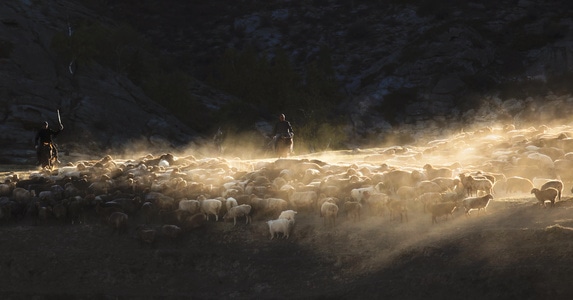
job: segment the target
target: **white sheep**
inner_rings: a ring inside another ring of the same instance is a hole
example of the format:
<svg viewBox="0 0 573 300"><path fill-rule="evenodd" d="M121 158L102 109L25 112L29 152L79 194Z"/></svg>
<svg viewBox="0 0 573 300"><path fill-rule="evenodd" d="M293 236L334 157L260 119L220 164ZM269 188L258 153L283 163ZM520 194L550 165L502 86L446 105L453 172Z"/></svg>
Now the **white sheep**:
<svg viewBox="0 0 573 300"><path fill-rule="evenodd" d="M201 204L198 200L188 199L183 199L179 201L178 208L181 210L188 211L190 214L194 214L201 211Z"/></svg>
<svg viewBox="0 0 573 300"><path fill-rule="evenodd" d="M553 206L557 197L558 197L559 191L552 187L550 187L544 190L540 190L536 188L531 189L531 194L535 194L535 196L540 203L546 207L545 203L546 201L550 201L552 205Z"/></svg>
<svg viewBox="0 0 573 300"><path fill-rule="evenodd" d="M246 204L242 204L240 205L231 207L223 217L225 221L232 218L234 221L234 226L236 225L236 221L238 217L245 217L247 225L251 222L251 212L252 208L250 205Z"/></svg>
<svg viewBox="0 0 573 300"><path fill-rule="evenodd" d="M271 241L276 235L278 239L278 234L281 233L283 234L283 238L289 238L291 229L294 224L294 221L285 219L277 219L275 220L271 220L267 221L267 223L269 227L269 231L271 236Z"/></svg>
<svg viewBox="0 0 573 300"><path fill-rule="evenodd" d="M238 206L238 204L237 200L233 197L229 197L225 199L225 204L227 212L228 211L233 207Z"/></svg>
<svg viewBox="0 0 573 300"><path fill-rule="evenodd" d="M297 211L293 210L285 210L281 212L278 218L279 219L283 219L292 220L294 225L295 221L295 217L297 213Z"/></svg>
<svg viewBox="0 0 573 300"><path fill-rule="evenodd" d="M206 216L207 222L209 219L209 215L214 215L216 219L217 222L218 220L218 215L222 206L222 201L217 199L203 199L205 200L200 200L201 206L201 212Z"/></svg>
<svg viewBox="0 0 573 300"><path fill-rule="evenodd" d="M320 216L323 217L323 224L326 226L335 226L336 224L336 219L338 214L338 210L339 210L338 206L334 203L327 201L322 204L320 212L321 212Z"/></svg>
<svg viewBox="0 0 573 300"><path fill-rule="evenodd" d="M489 203L493 198L492 194L487 194L487 195L480 197L473 197L467 198L462 200L462 206L465 208L466 212L466 216L470 216L470 211L476 209L478 210L478 215L479 217L479 212L483 209L485 214L487 207Z"/></svg>
<svg viewBox="0 0 573 300"><path fill-rule="evenodd" d="M356 188L351 190L350 193L351 198L355 201L358 202L362 203L367 197L368 199L368 195L371 194L378 192L375 188L376 187L363 187L361 188Z"/></svg>

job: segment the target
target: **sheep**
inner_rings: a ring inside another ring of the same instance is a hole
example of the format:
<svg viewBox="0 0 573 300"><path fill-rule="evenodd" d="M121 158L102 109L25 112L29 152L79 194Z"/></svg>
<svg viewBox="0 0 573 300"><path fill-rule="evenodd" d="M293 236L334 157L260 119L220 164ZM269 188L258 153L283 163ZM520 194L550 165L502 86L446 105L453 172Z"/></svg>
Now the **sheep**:
<svg viewBox="0 0 573 300"><path fill-rule="evenodd" d="M404 170L393 170L386 172L383 176L383 180L388 187L389 187L391 191L396 191L402 186L414 186L419 180L419 174L413 172L409 172Z"/></svg>
<svg viewBox="0 0 573 300"><path fill-rule="evenodd" d="M414 187L410 186L401 186L401 187L397 189L396 194L397 195L399 199L406 201L413 199L415 199L418 195L418 189Z"/></svg>
<svg viewBox="0 0 573 300"><path fill-rule="evenodd" d="M161 230L162 235L170 239L171 240L176 240L181 235L182 231L182 230L179 226L170 224L164 224L166 225L162 225Z"/></svg>
<svg viewBox="0 0 573 300"><path fill-rule="evenodd" d="M452 201L450 202L443 202L434 204L429 207L429 209L432 215L432 222L433 224L438 223L437 218L445 215L447 220L448 216L452 215L458 205L458 201Z"/></svg>
<svg viewBox="0 0 573 300"><path fill-rule="evenodd" d="M197 213L193 215L186 218L181 225L181 226L184 231L188 231L201 227L207 220L207 218L205 214L201 213Z"/></svg>
<svg viewBox="0 0 573 300"><path fill-rule="evenodd" d="M281 212L278 218L279 219L283 219L292 220L293 224L295 223L295 217L297 213L297 211L293 210L285 210Z"/></svg>
<svg viewBox="0 0 573 300"><path fill-rule="evenodd" d="M267 221L267 223L269 227L269 231L271 236L271 241L276 235L278 239L278 234L282 232L284 238L288 239L289 238L291 229L294 224L294 221L285 219L277 219L275 220L271 220Z"/></svg>
<svg viewBox="0 0 573 300"><path fill-rule="evenodd" d="M438 177L444 177L449 178L453 176L453 171L450 169L445 167L441 168L435 168L431 165L430 164L426 164L423 168L425 170L427 177L428 181Z"/></svg>
<svg viewBox="0 0 573 300"><path fill-rule="evenodd" d="M268 198L263 200L263 204L264 208L263 210L263 214L266 215L270 214L275 215L285 210L287 210L288 206L288 201L278 198Z"/></svg>
<svg viewBox="0 0 573 300"><path fill-rule="evenodd" d="M351 198L355 201L361 203L368 197L368 194L372 194L378 191L373 187L364 187L362 188L356 188L351 190L350 193Z"/></svg>
<svg viewBox="0 0 573 300"><path fill-rule="evenodd" d="M360 217L362 209L362 205L358 202L353 201L349 201L344 203L344 210L347 217L352 219L354 223L355 222L360 220Z"/></svg>
<svg viewBox="0 0 573 300"><path fill-rule="evenodd" d="M555 188L558 192L558 200L561 201L561 196L563 188L563 182L559 180L550 180L542 185L540 189L540 190L544 190L550 187L551 187Z"/></svg>
<svg viewBox="0 0 573 300"><path fill-rule="evenodd" d="M438 184L441 189L440 193L441 192L449 190L453 190L458 185L460 180L457 178L435 177L437 178L432 179L431 182Z"/></svg>
<svg viewBox="0 0 573 300"><path fill-rule="evenodd" d="M185 210L192 214L194 214L201 211L201 206L200 201L196 200L183 199L179 201L178 206L180 210Z"/></svg>
<svg viewBox="0 0 573 300"><path fill-rule="evenodd" d="M143 200L152 202L157 208L159 210L171 210L175 208L175 199L162 193L151 191L146 193Z"/></svg>
<svg viewBox="0 0 573 300"><path fill-rule="evenodd" d="M126 232L128 225L128 215L122 212L117 212L117 211L110 214L108 221L114 231L117 231L119 235L120 234Z"/></svg>
<svg viewBox="0 0 573 300"><path fill-rule="evenodd" d="M15 186L14 184L8 181L5 183L0 184L0 196L7 196L11 195L13 190Z"/></svg>
<svg viewBox="0 0 573 300"><path fill-rule="evenodd" d="M507 194L515 192L530 192L532 188L534 188L532 181L526 178L518 176L511 176L513 177L508 177L505 182L506 183L505 190Z"/></svg>
<svg viewBox="0 0 573 300"><path fill-rule="evenodd" d="M420 195L424 193L431 192L440 192L442 191L442 187L436 183L431 181L423 180L425 181L420 181L417 186L416 185L417 190L416 194Z"/></svg>
<svg viewBox="0 0 573 300"><path fill-rule="evenodd" d="M443 193L433 192L428 192L420 195L416 200L422 203L424 213L428 211L428 207L433 204L437 203L442 202L443 197Z"/></svg>
<svg viewBox="0 0 573 300"><path fill-rule="evenodd" d="M472 196L475 190L476 196L479 191L483 191L488 194L493 194L493 182L486 178L477 178L471 175L464 176L466 175L460 173L460 180L468 192L468 196Z"/></svg>
<svg viewBox="0 0 573 300"><path fill-rule="evenodd" d="M251 211L252 207L247 204L243 204L241 205L231 207L228 211L223 217L225 221L229 219L233 218L234 222L234 227L236 224L236 219L239 217L245 217L247 225L251 222Z"/></svg>
<svg viewBox="0 0 573 300"><path fill-rule="evenodd" d="M339 208L335 203L329 202L327 201L322 204L320 211L320 216L323 217L323 224L326 226L335 226Z"/></svg>
<svg viewBox="0 0 573 300"><path fill-rule="evenodd" d="M492 201L493 197L490 193L486 195L481 197L473 197L467 198L462 200L462 206L465 208L466 212L466 216L470 216L470 211L476 209L478 210L478 216L481 209L483 209L485 214L486 210L486 209L491 199Z"/></svg>
<svg viewBox="0 0 573 300"><path fill-rule="evenodd" d="M379 193L366 193L365 195L365 199L364 203L369 209L372 214L375 215L383 216L384 212L387 208L387 204L389 196L387 194L378 192Z"/></svg>
<svg viewBox="0 0 573 300"><path fill-rule="evenodd" d="M149 244L153 244L155 241L157 234L157 230L149 228L146 228L140 225L136 229L136 239L140 240L141 242Z"/></svg>
<svg viewBox="0 0 573 300"><path fill-rule="evenodd" d="M552 205L553 206L557 197L558 197L559 192L556 188L550 187L543 190L540 190L536 188L531 189L531 194L535 194L535 196L540 203L541 204L545 207L546 207L545 203L546 201L550 201Z"/></svg>
<svg viewBox="0 0 573 300"><path fill-rule="evenodd" d="M311 211L314 211L317 203L318 198L318 194L314 191L305 191L303 192L292 192L289 196L289 201L292 206L296 209L306 208Z"/></svg>
<svg viewBox="0 0 573 300"><path fill-rule="evenodd" d="M203 214L205 214L207 221L209 220L209 215L214 215L216 219L216 223L218 220L218 215L222 206L222 201L217 199L205 199L200 201L201 203L201 210Z"/></svg>
<svg viewBox="0 0 573 300"><path fill-rule="evenodd" d="M167 211L163 210L159 211L159 217L161 221L161 222L165 223L180 224L192 214L189 211L177 209L175 210Z"/></svg>
<svg viewBox="0 0 573 300"><path fill-rule="evenodd" d="M19 187L17 187L12 190L12 198L14 201L18 201L22 202L26 201L35 196L35 193L32 189L32 191Z"/></svg>
<svg viewBox="0 0 573 300"><path fill-rule="evenodd" d="M51 207L43 205L42 205L40 201L35 202L35 203L37 214L37 219L35 220L35 224L37 224L40 222L45 225L48 219L51 214Z"/></svg>
<svg viewBox="0 0 573 300"><path fill-rule="evenodd" d="M116 212L120 212L123 213L122 209L116 206L102 206L101 201L100 199L100 201L96 201L96 205L95 208L96 214L98 214L101 218L103 224L104 222L109 221L110 215Z"/></svg>
<svg viewBox="0 0 573 300"><path fill-rule="evenodd" d="M390 199L387 204L388 210L389 210L391 219L393 220L397 219L397 215L401 216L400 217L400 222L403 222L404 220L408 221L408 209L404 202L406 202L404 200L396 199Z"/></svg>
<svg viewBox="0 0 573 300"><path fill-rule="evenodd" d="M226 210L228 211L233 207L238 206L238 203L236 199L232 197L227 197L225 201Z"/></svg>
<svg viewBox="0 0 573 300"><path fill-rule="evenodd" d="M149 201L147 201L143 203L140 209L141 214L143 217L145 224L149 224L152 221L156 211L153 203Z"/></svg>
<svg viewBox="0 0 573 300"><path fill-rule="evenodd" d="M56 220L58 220L64 223L66 222L67 212L67 207L62 203L58 203L52 207L52 213Z"/></svg>

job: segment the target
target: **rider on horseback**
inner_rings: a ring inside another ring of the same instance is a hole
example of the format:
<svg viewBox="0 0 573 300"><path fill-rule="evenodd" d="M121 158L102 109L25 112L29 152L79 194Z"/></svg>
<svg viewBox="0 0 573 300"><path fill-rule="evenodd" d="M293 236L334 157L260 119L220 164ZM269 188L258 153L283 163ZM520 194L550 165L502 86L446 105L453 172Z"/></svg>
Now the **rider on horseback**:
<svg viewBox="0 0 573 300"><path fill-rule="evenodd" d="M290 122L286 121L286 118L284 114L280 114L279 117L279 122L275 124L272 135L273 137L273 145L275 150L279 139L280 138L284 136L285 137L293 137L294 133L291 125Z"/></svg>
<svg viewBox="0 0 573 300"><path fill-rule="evenodd" d="M57 148L53 142L53 137L55 137L62 131L64 127L60 124L60 130L54 130L50 129L47 120L41 129L39 129L36 135L35 140L35 145L38 163L36 164L41 164L41 149L40 144L47 143L51 145L54 150L53 155L57 162L59 162L58 157L58 152Z"/></svg>

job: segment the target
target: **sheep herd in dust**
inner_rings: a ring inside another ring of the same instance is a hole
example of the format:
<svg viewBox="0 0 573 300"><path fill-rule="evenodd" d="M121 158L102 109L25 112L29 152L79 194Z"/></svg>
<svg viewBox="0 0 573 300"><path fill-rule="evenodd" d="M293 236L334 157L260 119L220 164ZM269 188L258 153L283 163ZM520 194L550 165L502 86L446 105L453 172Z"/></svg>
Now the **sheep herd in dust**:
<svg viewBox="0 0 573 300"><path fill-rule="evenodd" d="M53 171L9 172L0 186L0 225L13 224L54 225L95 224L99 226L109 226L112 233L133 232L133 236L143 243L153 244L159 236L175 240L185 234L217 222L226 222L230 228L263 224L268 230L267 238L287 238L294 234L297 216L312 216L317 226L329 230L344 222L357 225L366 218L380 218L392 224L400 224L422 218L430 224L447 222L455 211L462 211L468 219L483 216L491 200L518 195L539 203L540 209L560 209L554 203L561 201L564 187L573 181L573 130L566 126L552 128L545 126L517 129L512 124L500 127L486 127L470 132L461 132L445 139L435 139L416 146L399 146L338 152L341 162L326 162L326 159L301 157L297 158L248 160L220 158L197 158L192 155L163 154L159 156L147 155L139 158L114 160L109 154L100 159L80 161L63 166Z"/></svg>

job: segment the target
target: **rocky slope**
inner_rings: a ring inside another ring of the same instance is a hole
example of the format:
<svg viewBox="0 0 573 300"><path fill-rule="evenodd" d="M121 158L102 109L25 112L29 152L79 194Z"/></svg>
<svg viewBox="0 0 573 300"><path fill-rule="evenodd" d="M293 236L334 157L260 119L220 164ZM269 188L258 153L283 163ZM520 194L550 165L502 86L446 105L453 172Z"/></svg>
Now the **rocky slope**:
<svg viewBox="0 0 573 300"><path fill-rule="evenodd" d="M66 132L58 138L65 150L100 153L136 142L143 149L172 148L198 141L202 137L192 128L188 128L163 108L150 100L141 89L123 75L96 64L79 70L69 69L69 61L60 61L51 46L53 35L71 30L81 19L107 23L127 22L145 34L161 51L164 56L188 58L189 72L200 80L205 80L208 65L229 48L239 48L247 44L255 45L260 52L271 53L279 47L287 51L297 66L302 67L314 59L322 45L329 47L340 84L347 96L342 108L348 116L348 129L359 138L383 139L390 133L430 128L438 134L445 128L460 128L467 122L518 122L527 115L540 116L534 112L556 110L563 116L569 111L555 108L554 104L569 104L567 81L573 67L571 29L573 22L569 17L573 5L566 1L472 1L435 3L431 1L382 2L378 1L312 1L301 3L294 1L267 1L263 3L212 1L204 4L176 1L75 1L59 0L48 3L26 0L8 0L0 3L0 119L0 144L0 163L29 163L33 157L32 141L36 127L45 119L56 125L56 109L60 109ZM225 96L205 86L192 92L214 110Z"/></svg>

